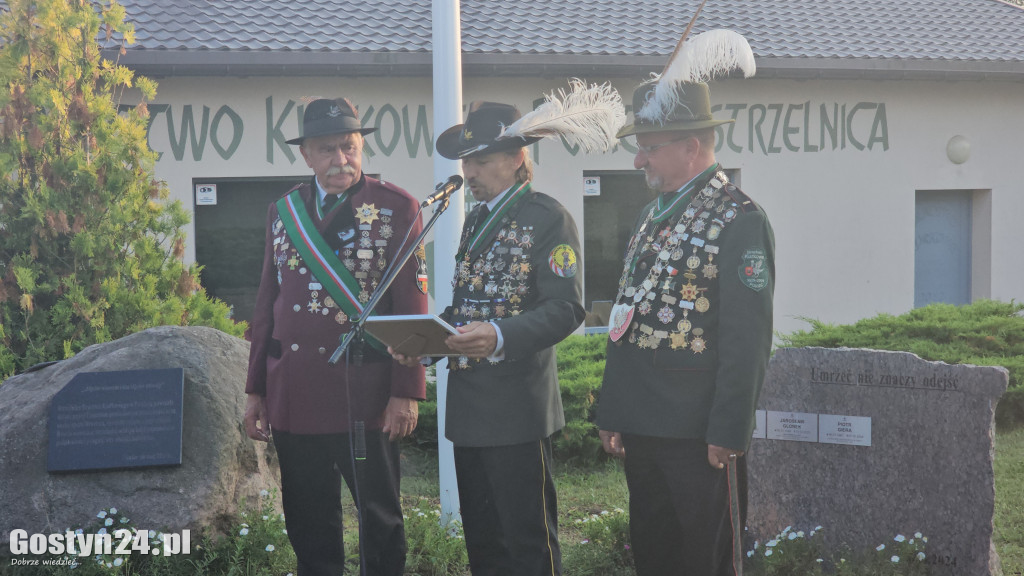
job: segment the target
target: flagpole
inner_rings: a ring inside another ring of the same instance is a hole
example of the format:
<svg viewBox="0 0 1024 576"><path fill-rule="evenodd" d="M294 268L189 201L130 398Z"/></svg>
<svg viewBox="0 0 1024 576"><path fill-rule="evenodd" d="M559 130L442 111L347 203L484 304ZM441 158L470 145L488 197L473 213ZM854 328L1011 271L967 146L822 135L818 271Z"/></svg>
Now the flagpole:
<svg viewBox="0 0 1024 576"><path fill-rule="evenodd" d="M460 4L459 0L432 0L433 119L435 137L447 128L462 122L462 86ZM455 256L464 219L464 193L456 193L451 195L450 208L440 219L441 225L435 229L433 258L434 308L439 313L452 302L453 292L450 281L454 274ZM445 438L444 430L448 375L447 360L436 367L438 438L438 456L442 525L454 520L461 521L452 443ZM462 174L460 161L446 159L435 151L433 161L435 182L445 182L452 174Z"/></svg>

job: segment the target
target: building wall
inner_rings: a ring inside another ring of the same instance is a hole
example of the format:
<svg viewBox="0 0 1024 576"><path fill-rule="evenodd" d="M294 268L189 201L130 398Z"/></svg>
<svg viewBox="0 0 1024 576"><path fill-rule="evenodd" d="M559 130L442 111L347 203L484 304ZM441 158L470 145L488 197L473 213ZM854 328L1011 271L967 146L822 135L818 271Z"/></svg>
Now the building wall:
<svg viewBox="0 0 1024 576"><path fill-rule="evenodd" d="M807 327L802 316L842 324L882 312L900 314L914 305L915 200L918 190L973 190L972 297L1024 300L1024 227L1018 222L1024 203L1019 137L1024 131L1024 83L755 79L718 82L711 90L717 117L736 117L735 125L723 127L718 158L725 167L740 170L741 187L763 206L773 222L777 240L776 329L785 332ZM379 125L378 133L368 137L364 172L377 173L423 199L433 188L433 135L432 119L430 78L216 78L162 78L151 118L150 145L161 154L156 174L168 183L172 197L192 207L194 184L208 178L308 177L310 172L295 147L282 142L298 134L303 97L345 95L357 103L365 125ZM583 227L583 171L632 170L633 155L626 144L605 155L572 154L560 141L546 140L534 146L537 188L558 198L576 216L582 234L602 234ZM465 78L464 103L479 99L513 102L526 111L542 93L566 85L562 79ZM959 165L947 158L947 143L958 134L970 143L970 159ZM619 79L614 82L628 103L635 83ZM187 257L194 258L195 244L190 240Z"/></svg>

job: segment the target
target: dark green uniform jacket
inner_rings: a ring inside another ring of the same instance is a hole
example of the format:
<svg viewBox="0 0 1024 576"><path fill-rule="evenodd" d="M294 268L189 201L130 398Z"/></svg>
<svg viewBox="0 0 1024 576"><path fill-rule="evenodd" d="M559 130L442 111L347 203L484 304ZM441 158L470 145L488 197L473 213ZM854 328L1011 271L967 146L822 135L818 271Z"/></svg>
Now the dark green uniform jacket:
<svg viewBox="0 0 1024 576"><path fill-rule="evenodd" d="M613 315L597 421L602 430L660 437L702 439L709 444L740 450L747 449L754 425L754 411L768 363L772 337L772 303L774 284L774 234L764 211L714 167L698 177L691 192L670 209L670 198L656 199L642 211L626 254L625 267ZM616 316L623 331L614 343ZM634 308L627 322L629 304Z"/></svg>
<svg viewBox="0 0 1024 576"><path fill-rule="evenodd" d="M498 362L450 357L445 430L447 437L457 446L475 447L519 444L546 437L565 426L558 385L554 345L573 332L584 320L577 226L564 207L547 195L528 190L496 223L457 264L452 306L445 315L454 326L476 321L493 321L500 327L504 345L504 359ZM468 215L459 254L465 251L479 207Z"/></svg>

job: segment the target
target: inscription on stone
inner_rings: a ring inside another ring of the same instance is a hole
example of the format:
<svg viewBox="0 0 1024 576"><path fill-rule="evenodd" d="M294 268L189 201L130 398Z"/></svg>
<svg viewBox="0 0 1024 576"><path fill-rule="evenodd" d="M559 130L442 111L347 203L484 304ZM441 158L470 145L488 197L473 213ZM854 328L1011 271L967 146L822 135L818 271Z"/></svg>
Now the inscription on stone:
<svg viewBox="0 0 1024 576"><path fill-rule="evenodd" d="M987 575L997 573L998 561L992 543L995 490L993 465L994 407L1009 383L1005 368L955 365L926 361L910 353L855 349L783 348L773 354L757 409L767 412L766 438L752 438L748 459L750 481L748 525L749 537L764 542L788 526L804 531L822 525L824 542L833 552L845 549L870 552L901 534L908 538L917 531L927 536L926 562L932 576ZM815 441L784 441L792 426L810 424L809 416L813 416L817 429Z"/></svg>
<svg viewBox="0 0 1024 576"><path fill-rule="evenodd" d="M181 464L182 415L184 372L179 368L173 369L80 373L55 395L49 408L47 468L50 472L155 466Z"/></svg>

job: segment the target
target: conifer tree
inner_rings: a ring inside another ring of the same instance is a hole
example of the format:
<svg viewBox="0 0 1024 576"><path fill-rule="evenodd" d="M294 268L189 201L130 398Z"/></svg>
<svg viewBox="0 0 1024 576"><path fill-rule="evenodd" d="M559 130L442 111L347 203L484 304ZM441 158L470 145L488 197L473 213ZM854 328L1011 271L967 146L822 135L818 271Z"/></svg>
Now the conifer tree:
<svg viewBox="0 0 1024 576"><path fill-rule="evenodd" d="M198 267L184 264L184 226L190 219L180 202L168 202L167 186L154 178L155 154L147 145L147 102L154 98L157 84L100 55L103 48L124 54L124 46L133 42L134 28L125 21L125 8L110 0L9 0L0 20L0 344L0 378L40 362L68 358L85 347L157 325L209 325L239 336L246 327L229 320L229 308L222 302L208 298L198 281Z"/></svg>

